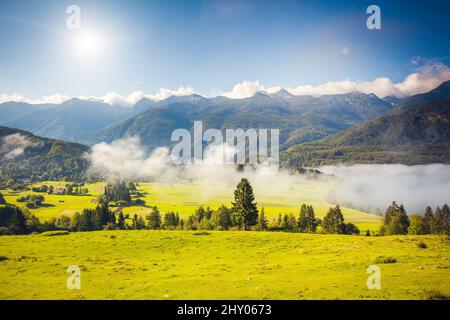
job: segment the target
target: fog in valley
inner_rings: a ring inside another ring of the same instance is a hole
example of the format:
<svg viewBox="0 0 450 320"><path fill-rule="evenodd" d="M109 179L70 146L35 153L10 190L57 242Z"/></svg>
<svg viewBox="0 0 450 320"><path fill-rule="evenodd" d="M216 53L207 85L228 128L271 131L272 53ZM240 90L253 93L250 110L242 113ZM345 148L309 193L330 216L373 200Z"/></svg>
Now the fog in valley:
<svg viewBox="0 0 450 320"><path fill-rule="evenodd" d="M173 164L169 149L162 147L149 152L141 145L139 138L135 137L117 140L111 143L102 143L95 145L85 157L90 163L90 173L100 174L108 179L128 179L166 183L180 183L188 181L198 182L204 185L202 197L206 195L214 196L214 185L228 186L232 189L242 177L248 178L252 184L256 193L268 194L275 189L277 193L285 193L294 192L291 186L314 181L322 182L327 191L323 193L324 200L330 203L337 203L341 205L371 212L382 211L393 201L404 204L409 214L423 212L426 206L436 207L450 202L450 165L437 164L410 166L395 164L380 164L341 166L325 166L318 168L323 174L319 175L294 175L285 170L279 170L276 175L266 175L259 167L253 168L248 167L237 171L236 166L213 164L222 153L217 150L211 149L205 152L205 159L199 163L190 165L177 166ZM234 152L226 147L224 152Z"/></svg>

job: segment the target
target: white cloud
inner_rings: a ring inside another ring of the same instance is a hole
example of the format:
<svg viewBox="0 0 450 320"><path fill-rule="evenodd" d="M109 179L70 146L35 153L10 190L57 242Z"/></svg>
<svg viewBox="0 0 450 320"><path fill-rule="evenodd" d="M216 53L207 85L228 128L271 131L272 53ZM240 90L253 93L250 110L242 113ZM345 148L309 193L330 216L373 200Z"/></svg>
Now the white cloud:
<svg viewBox="0 0 450 320"><path fill-rule="evenodd" d="M443 64L439 63L435 63L418 68L415 72L407 76L402 82L394 83L387 77L380 77L371 81L357 82L348 80L332 82L315 86L310 85L287 89L290 92L295 95L309 95L318 96L330 94L342 94L357 91L368 94L372 93L382 98L391 95L399 97L409 96L429 91L435 88L445 81L450 80L450 68Z"/></svg>
<svg viewBox="0 0 450 320"><path fill-rule="evenodd" d="M261 85L259 81L244 81L237 84L233 87L231 91L222 93L219 95L234 99L241 99L251 97L258 92L263 91L269 93L273 93L279 91L282 87L272 87L266 88Z"/></svg>
<svg viewBox="0 0 450 320"><path fill-rule="evenodd" d="M334 94L343 94L357 91L368 94L372 93L381 98L392 95L392 96L403 97L426 92L435 88L444 82L450 80L450 68L442 63L432 63L418 68L415 72L410 74L401 82L395 83L387 77L379 77L369 81L354 81L350 80L334 81L314 86L312 85L307 85L290 88L286 88L289 92L295 95L307 95L318 96ZM140 91L132 91L127 97L114 92L108 93L102 96L81 96L80 99L90 99L124 107L130 107L143 98L147 98L156 101L160 101L172 96L186 96L196 93L192 87L188 86L182 86L175 90L163 88L153 94ZM259 92L265 92L271 94L281 90L280 86L265 87L257 80L255 81L244 81L237 84L229 91L222 92L217 95L235 99L241 99L250 97ZM0 103L11 101L23 102L33 104L51 103L60 104L72 98L62 94L55 94L35 99L29 99L19 94L15 93L13 94L0 94ZM341 53L344 55L349 54L349 49L344 46ZM411 61L418 64L421 60L416 57Z"/></svg>
<svg viewBox="0 0 450 320"><path fill-rule="evenodd" d="M423 66L419 68L413 73L407 76L402 82L394 83L387 77L378 77L371 81L356 81L346 80L330 82L316 86L308 85L291 88L286 88L289 92L295 95L308 95L317 96L337 94L343 94L357 91L368 94L372 93L381 98L392 95L399 97L409 96L430 91L446 81L450 80L450 68L440 62ZM220 95L236 99L251 97L257 92L264 92L273 93L281 89L280 87L265 87L258 81L244 81L235 85L231 91L221 93ZM344 53L344 46L342 54Z"/></svg>
<svg viewBox="0 0 450 320"><path fill-rule="evenodd" d="M442 164L408 166L399 164L377 164L372 165L332 166L319 167L319 170L325 173L334 175L331 181L333 186L328 196L327 200L333 203L338 203L344 206L352 206L356 208L371 211L379 209L383 211L393 201L404 204L409 213L415 213L424 212L425 206L441 206L449 201L448 194L442 190L450 190L450 166Z"/></svg>
<svg viewBox="0 0 450 320"><path fill-rule="evenodd" d="M15 93L11 94L0 94L0 103L9 102L11 101L27 103L32 104L60 104L72 98L68 96L56 93L56 94L41 97L37 99L29 99L19 94Z"/></svg>
<svg viewBox="0 0 450 320"><path fill-rule="evenodd" d="M411 59L411 63L414 65L418 65L421 61L423 59L419 56L414 56Z"/></svg>
<svg viewBox="0 0 450 320"><path fill-rule="evenodd" d="M151 155L147 155L142 146L138 137L130 137L114 141L110 144L104 143L97 144L92 147L90 152L85 155L86 159L91 163L90 172L99 173L107 178L111 179L115 177L126 178L130 178L143 177L154 178L168 170L170 166L170 161L169 150L166 148L158 148L153 151Z"/></svg>
<svg viewBox="0 0 450 320"><path fill-rule="evenodd" d="M7 160L11 160L23 154L26 148L35 147L41 144L32 141L27 137L21 134L17 133L6 136L1 139L0 152L0 156Z"/></svg>
<svg viewBox="0 0 450 320"><path fill-rule="evenodd" d="M347 56L350 52L350 50L345 46L344 45L341 49L341 53L343 56Z"/></svg>
<svg viewBox="0 0 450 320"><path fill-rule="evenodd" d="M80 99L87 100L92 100L106 103L112 105L124 107L128 107L132 106L141 99L145 97L144 93L141 91L133 91L127 96L123 96L115 92L111 92L99 97L91 96L89 97L81 96Z"/></svg>
<svg viewBox="0 0 450 320"><path fill-rule="evenodd" d="M83 100L92 100L123 107L130 107L143 98L147 98L156 101L163 100L172 96L184 96L194 94L195 92L191 86L184 87L182 86L175 90L160 88L159 91L153 94L146 94L142 91L132 91L128 96L123 96L117 93L113 92L108 93L102 96L80 96L79 98ZM0 94L0 103L3 103L12 101L33 104L44 104L48 103L59 104L63 103L73 98L69 96L60 94L56 94L42 97L37 99L30 99L16 93L11 94Z"/></svg>
<svg viewBox="0 0 450 320"><path fill-rule="evenodd" d="M182 86L175 90L160 88L158 93L151 95L151 94L146 96L149 98L158 101L163 100L172 96L185 96L194 94L195 92L192 87L188 86L189 87L184 87Z"/></svg>
<svg viewBox="0 0 450 320"><path fill-rule="evenodd" d="M153 94L146 94L142 91L135 91L131 92L128 96L123 96L117 93L113 92L108 93L102 96L97 97L93 96L87 97L82 96L81 99L88 99L102 102L117 106L126 107L132 107L136 103L143 98L147 98L151 100L158 101L163 100L172 96L183 96L190 95L195 93L192 87L180 87L175 90L160 88L158 92Z"/></svg>

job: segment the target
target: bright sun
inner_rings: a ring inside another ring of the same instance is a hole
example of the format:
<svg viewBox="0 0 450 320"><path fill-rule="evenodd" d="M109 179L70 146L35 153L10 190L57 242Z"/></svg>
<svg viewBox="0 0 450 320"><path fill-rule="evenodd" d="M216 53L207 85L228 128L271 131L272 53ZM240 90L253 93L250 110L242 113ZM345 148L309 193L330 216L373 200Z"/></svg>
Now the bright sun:
<svg viewBox="0 0 450 320"><path fill-rule="evenodd" d="M82 58L92 59L97 57L101 52L103 45L102 37L92 32L81 31L75 34L74 41L74 48L77 54Z"/></svg>

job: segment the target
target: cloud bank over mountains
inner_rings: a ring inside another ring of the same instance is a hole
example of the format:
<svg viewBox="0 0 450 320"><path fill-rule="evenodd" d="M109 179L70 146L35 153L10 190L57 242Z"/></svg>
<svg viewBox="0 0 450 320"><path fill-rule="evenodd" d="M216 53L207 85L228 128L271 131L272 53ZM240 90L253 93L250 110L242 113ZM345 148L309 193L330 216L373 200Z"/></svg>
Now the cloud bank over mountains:
<svg viewBox="0 0 450 320"><path fill-rule="evenodd" d="M450 80L450 68L445 65L440 63L436 63L418 68L415 72L407 76L402 82L394 83L387 77L380 77L370 81L357 82L348 80L328 83L316 86L301 86L287 90L295 95L310 95L317 96L331 94L341 94L356 91L368 94L372 93L381 98L388 96L404 97L427 92L435 88L445 81Z"/></svg>
<svg viewBox="0 0 450 320"><path fill-rule="evenodd" d="M318 85L308 85L291 88L284 88L293 95L306 95L317 96L337 94L343 94L357 91L368 94L374 94L381 98L388 96L404 97L427 92L435 88L445 81L450 80L450 67L441 63L435 63L422 66L418 68L412 73L405 77L403 81L396 83L387 77L379 77L369 81L358 81L346 80L330 82ZM154 101L160 101L168 98L172 96L185 96L197 93L191 86L183 86L173 90L160 87L159 91L153 94L147 94L142 91L132 91L127 97L114 92L108 93L102 96L81 96L79 99L100 101L113 105L125 107L131 107L137 102L143 98L147 98ZM233 99L240 99L252 97L258 92L264 92L270 94L277 92L283 88L278 86L267 87L263 86L257 79L256 81L244 81L233 86L232 90L222 92L216 95L227 97ZM13 94L0 94L0 103L12 101L34 104L43 104L47 103L60 104L72 98L58 93L46 96L36 99L30 99L15 93Z"/></svg>

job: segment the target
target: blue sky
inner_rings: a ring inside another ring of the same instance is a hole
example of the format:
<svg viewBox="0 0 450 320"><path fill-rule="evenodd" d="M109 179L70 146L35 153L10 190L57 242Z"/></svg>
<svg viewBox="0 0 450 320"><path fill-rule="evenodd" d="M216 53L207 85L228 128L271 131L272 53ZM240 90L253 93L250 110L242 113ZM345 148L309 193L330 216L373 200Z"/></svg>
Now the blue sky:
<svg viewBox="0 0 450 320"><path fill-rule="evenodd" d="M448 1L282 1L236 1L232 0L188 1L117 1L111 0L95 1L46 1L2 0L0 4L0 94L19 94L31 98L58 93L71 96L100 96L110 92L126 95L133 91L155 92L162 88L175 89L185 85L206 96L229 90L238 82L259 80L265 87L279 86L289 88L308 85L316 86L331 81L371 81L378 77L387 77L394 83L400 82L418 68L435 63L450 64L450 29L447 24L447 17L450 7ZM99 50L94 57L81 57L74 53L73 32L66 29L66 8L72 4L78 5L81 9L83 31L97 35ZM366 9L372 3L381 7L382 30L367 30L366 25Z"/></svg>

